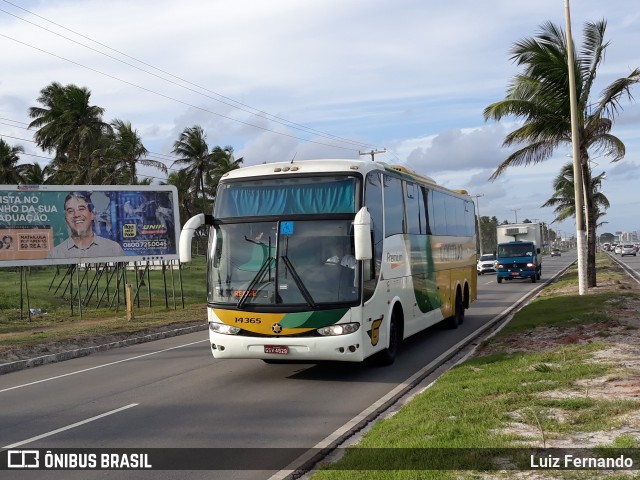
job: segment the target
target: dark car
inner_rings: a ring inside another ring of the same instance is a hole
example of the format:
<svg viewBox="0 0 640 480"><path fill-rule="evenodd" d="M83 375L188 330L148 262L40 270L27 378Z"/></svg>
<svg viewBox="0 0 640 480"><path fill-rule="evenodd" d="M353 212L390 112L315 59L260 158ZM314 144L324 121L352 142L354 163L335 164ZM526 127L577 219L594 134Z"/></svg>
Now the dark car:
<svg viewBox="0 0 640 480"><path fill-rule="evenodd" d="M551 255L552 257L557 256L561 256L561 252L560 249L554 249L551 251Z"/></svg>

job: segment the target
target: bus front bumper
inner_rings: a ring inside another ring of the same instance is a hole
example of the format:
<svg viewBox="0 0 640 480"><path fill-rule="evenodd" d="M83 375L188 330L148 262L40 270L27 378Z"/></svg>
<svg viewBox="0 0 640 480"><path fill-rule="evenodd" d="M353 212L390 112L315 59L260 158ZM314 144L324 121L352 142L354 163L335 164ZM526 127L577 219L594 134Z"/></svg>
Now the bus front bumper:
<svg viewBox="0 0 640 480"><path fill-rule="evenodd" d="M318 337L256 337L220 334L209 331L210 346L213 357L217 359L256 359L286 361L336 361L359 362L364 361L364 355L361 332L343 335Z"/></svg>

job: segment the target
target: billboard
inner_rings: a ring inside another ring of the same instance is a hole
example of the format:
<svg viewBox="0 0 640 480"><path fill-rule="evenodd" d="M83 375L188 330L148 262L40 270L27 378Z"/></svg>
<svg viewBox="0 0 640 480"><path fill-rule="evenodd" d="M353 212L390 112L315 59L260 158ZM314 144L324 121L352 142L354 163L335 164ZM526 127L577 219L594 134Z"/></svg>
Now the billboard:
<svg viewBox="0 0 640 480"><path fill-rule="evenodd" d="M15 266L132 261L175 260L179 258L177 247L180 231L177 190L174 186L98 186L0 185L0 267Z"/></svg>

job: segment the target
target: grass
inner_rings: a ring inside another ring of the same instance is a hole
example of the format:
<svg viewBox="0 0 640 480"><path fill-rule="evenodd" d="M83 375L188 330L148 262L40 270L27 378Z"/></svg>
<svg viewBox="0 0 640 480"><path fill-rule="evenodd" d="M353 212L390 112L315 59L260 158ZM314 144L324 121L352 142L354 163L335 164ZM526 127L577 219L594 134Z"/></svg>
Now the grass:
<svg viewBox="0 0 640 480"><path fill-rule="evenodd" d="M192 263L185 265L181 273L182 293L180 289L180 274L166 270L164 278L161 270L152 270L145 276L134 304L134 321L127 321L124 288L124 282L119 292L115 289L116 277L112 277L108 287L106 273L96 282L96 270L80 271L79 280L77 275L65 275L67 268L45 267L25 269L26 275L22 275L18 269L3 269L0 278L0 290L3 294L0 298L0 352L15 348L31 348L44 343L67 341L75 339L142 332L167 325L206 320L206 264L203 257L196 257ZM127 280L137 288L135 271L126 271ZM77 289L78 282L83 300L82 312L78 304ZM28 307L40 310L44 313L28 315ZM28 306L25 282L20 276L25 276L28 288ZM142 277L142 268L137 278ZM167 290L165 297L165 281Z"/></svg>
<svg viewBox="0 0 640 480"><path fill-rule="evenodd" d="M496 470L497 451L505 454L517 469L497 478L513 478L518 468L528 469L529 457L514 447L547 446L551 440L592 432L608 431L624 424L624 415L640 410L640 401L611 398L594 398L583 385L590 380L619 374L619 365L591 361L595 352L606 346L601 341L587 344L566 345L547 351L528 353L499 352L470 359L447 372L435 383L392 416L377 423L338 461L321 469L312 476L313 480L338 479L416 479L485 478L478 473L484 469ZM624 301L620 296L633 295L625 290L581 296L571 293L577 283L577 273L570 269L550 290L520 311L496 337L503 340L540 327L562 329L599 322L614 322L610 310L611 302ZM624 284L624 275L607 258L599 257L599 281ZM639 440L631 435L620 435L600 448L611 449L638 448ZM549 478L592 478L600 472L583 471L549 471ZM552 391L572 393L565 396L550 395ZM629 478L612 474L606 478ZM478 471L469 471L469 465L473 465Z"/></svg>

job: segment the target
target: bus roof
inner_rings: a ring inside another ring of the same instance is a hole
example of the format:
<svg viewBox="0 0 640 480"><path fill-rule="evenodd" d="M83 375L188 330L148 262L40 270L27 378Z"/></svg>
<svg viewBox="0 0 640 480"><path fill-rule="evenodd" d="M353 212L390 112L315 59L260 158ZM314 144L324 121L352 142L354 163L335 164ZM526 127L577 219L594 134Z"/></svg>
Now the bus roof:
<svg viewBox="0 0 640 480"><path fill-rule="evenodd" d="M235 179L287 174L342 172L358 172L364 175L373 170L386 171L394 171L404 177L409 178L421 183L436 186L454 193L469 195L464 191L456 190L450 190L437 184L433 178L418 173L403 166L389 165L383 162L376 162L353 159L317 159L308 160L266 163L238 168L225 174L222 179Z"/></svg>

